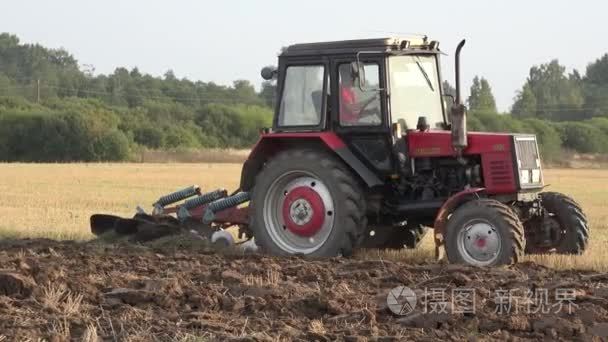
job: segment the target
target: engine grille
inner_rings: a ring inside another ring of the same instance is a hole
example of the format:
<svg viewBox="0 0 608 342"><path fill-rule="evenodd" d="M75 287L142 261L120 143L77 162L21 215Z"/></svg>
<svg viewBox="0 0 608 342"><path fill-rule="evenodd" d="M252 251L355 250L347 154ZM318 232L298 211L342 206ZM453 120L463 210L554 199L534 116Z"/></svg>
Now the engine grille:
<svg viewBox="0 0 608 342"><path fill-rule="evenodd" d="M493 160L489 162L490 170L489 174L491 182L494 186L498 185L501 186L505 185L509 185L513 183L513 170L512 165L509 161L505 160Z"/></svg>
<svg viewBox="0 0 608 342"><path fill-rule="evenodd" d="M540 158L537 144L536 137L532 136L515 136L515 145L518 168L521 170L527 170L536 169L540 168Z"/></svg>

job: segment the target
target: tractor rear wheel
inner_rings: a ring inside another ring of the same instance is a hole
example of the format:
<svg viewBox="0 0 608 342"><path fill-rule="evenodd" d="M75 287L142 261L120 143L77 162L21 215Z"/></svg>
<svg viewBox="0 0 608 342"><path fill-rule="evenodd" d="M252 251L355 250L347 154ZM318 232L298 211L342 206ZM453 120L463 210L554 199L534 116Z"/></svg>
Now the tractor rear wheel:
<svg viewBox="0 0 608 342"><path fill-rule="evenodd" d="M449 219L446 225L446 251L449 261L453 263L469 264L476 266L491 266L517 263L523 255L525 246L524 228L517 215L507 206L495 200L489 199L479 199L468 202L456 209Z"/></svg>
<svg viewBox="0 0 608 342"><path fill-rule="evenodd" d="M342 163L327 153L310 149L282 151L271 159L257 176L250 203L251 219L250 227L257 243L264 252L277 255L291 255L295 254L327 257L341 255L351 255L365 228L365 203L359 184Z"/></svg>
<svg viewBox="0 0 608 342"><path fill-rule="evenodd" d="M563 194L555 192L540 193L542 207L546 210L546 214L537 219L533 219L526 223L526 230L532 233L535 233L544 231L543 238L534 238L529 244L526 249L526 253L531 254L547 253L554 252L560 254L582 254L588 246L589 232L587 218L579 204L571 198Z"/></svg>

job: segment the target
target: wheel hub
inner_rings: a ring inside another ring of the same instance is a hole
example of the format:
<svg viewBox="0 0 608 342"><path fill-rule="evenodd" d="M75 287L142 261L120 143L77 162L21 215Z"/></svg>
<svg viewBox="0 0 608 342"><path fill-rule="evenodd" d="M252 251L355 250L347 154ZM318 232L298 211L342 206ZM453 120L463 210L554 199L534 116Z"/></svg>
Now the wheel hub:
<svg viewBox="0 0 608 342"><path fill-rule="evenodd" d="M304 186L300 186L291 190L285 194L285 199L283 203L283 218L286 228L292 233L299 236L308 237L314 236L322 227L325 220L325 207L322 199L316 191L312 187Z"/></svg>
<svg viewBox="0 0 608 342"><path fill-rule="evenodd" d="M296 224L301 226L309 222L312 218L314 214L314 210L312 209L311 205L307 200L303 199L299 199L295 201L291 204L290 212L291 220Z"/></svg>
<svg viewBox="0 0 608 342"><path fill-rule="evenodd" d="M460 248L462 249L463 255L470 264L479 265L484 265L489 264L497 258L501 248L501 242L499 234L495 227L484 221L479 221L468 224L462 232L459 240Z"/></svg>

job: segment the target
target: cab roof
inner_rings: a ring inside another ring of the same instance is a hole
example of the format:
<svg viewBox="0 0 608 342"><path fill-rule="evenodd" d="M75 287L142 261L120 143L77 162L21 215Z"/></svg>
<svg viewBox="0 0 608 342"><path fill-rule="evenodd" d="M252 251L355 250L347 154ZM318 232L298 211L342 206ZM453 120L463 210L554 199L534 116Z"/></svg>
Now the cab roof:
<svg viewBox="0 0 608 342"><path fill-rule="evenodd" d="M323 42L311 43L295 44L283 49L280 56L328 55L341 54L355 54L362 51L371 52L386 52L410 50L419 50L439 52L439 43L436 41L430 41L426 37L406 38L386 38L364 39Z"/></svg>

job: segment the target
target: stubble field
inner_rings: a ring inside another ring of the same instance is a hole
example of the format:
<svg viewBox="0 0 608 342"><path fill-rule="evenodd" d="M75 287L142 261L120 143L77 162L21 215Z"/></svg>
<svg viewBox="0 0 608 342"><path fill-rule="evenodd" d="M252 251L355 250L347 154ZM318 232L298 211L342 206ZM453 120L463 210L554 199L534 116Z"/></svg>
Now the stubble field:
<svg viewBox="0 0 608 342"><path fill-rule="evenodd" d="M93 238L88 229L88 217L94 213L113 213L130 216L138 204L147 209L159 196L188 185L197 184L207 191L221 187L231 190L238 186L241 168L240 164L5 164L0 166L0 238L46 238L62 240L85 240ZM576 257L551 255L531 257L527 259L552 267L589 269L608 272L608 170L549 169L544 171L546 183L551 191L559 191L574 197L582 206L588 216L591 232L590 246L585 255ZM381 252L380 257L401 261L429 261L433 259L432 239L427 238L421 248L415 251ZM378 256L378 251L360 253L360 257Z"/></svg>
<svg viewBox="0 0 608 342"><path fill-rule="evenodd" d="M583 256L534 256L516 266L486 269L449 265L433 260L432 240L427 239L421 248L413 251L384 252L371 250L360 252L353 258L313 260L213 252L199 247L156 248L55 240L89 240L88 219L91 214L101 212L132 215L136 204L147 207L161 195L187 185L197 184L208 190L218 187L235 188L239 180L240 164L3 164L0 168L0 341L153 341L192 341L231 340L245 341L340 340L346 341L445 340L597 340L608 337L608 211L608 170L545 170L545 176L551 190L569 194L580 202L589 217L591 232L590 248ZM396 315L387 309L387 293L401 284L415 290L418 302L407 316ZM445 312L425 311L436 298L429 295L428 288L444 290ZM463 313L454 291L473 290L470 312ZM525 295L531 291L543 294L546 290L548 303L541 303ZM573 312L562 307L564 291L568 289ZM497 294L502 288L509 291L508 310Z"/></svg>

